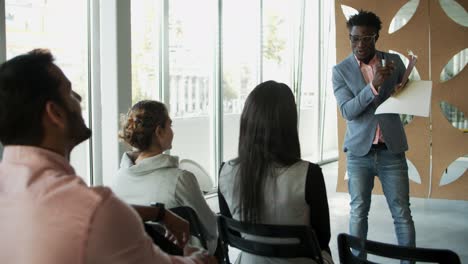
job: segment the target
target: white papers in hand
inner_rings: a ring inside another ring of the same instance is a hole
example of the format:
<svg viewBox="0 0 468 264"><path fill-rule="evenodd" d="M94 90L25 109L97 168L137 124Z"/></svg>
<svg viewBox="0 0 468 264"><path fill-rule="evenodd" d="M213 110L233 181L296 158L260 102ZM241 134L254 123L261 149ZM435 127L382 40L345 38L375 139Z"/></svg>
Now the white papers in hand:
<svg viewBox="0 0 468 264"><path fill-rule="evenodd" d="M394 96L390 97L379 106L376 110L375 114L395 113L402 114L406 114L427 117L429 116L430 108L432 85L432 81L410 81L406 86L401 92Z"/></svg>

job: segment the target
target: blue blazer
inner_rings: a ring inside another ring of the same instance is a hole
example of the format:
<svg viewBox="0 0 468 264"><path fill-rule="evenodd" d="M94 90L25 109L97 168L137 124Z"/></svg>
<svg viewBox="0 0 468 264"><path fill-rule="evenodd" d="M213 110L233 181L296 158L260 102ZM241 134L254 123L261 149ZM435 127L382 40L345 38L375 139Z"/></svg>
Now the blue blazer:
<svg viewBox="0 0 468 264"><path fill-rule="evenodd" d="M360 156L364 156L369 152L376 133L377 124L379 124L387 147L392 153L400 153L405 152L408 148L405 132L399 114L384 114L374 115L376 108L390 96L396 85L401 82L405 70L405 66L398 55L377 51L376 53L378 58L384 58L388 61L394 61L396 68L394 72L380 87L378 95L374 95L369 84L366 83L354 54L352 54L340 63L334 66L332 75L334 94L336 98L338 106L343 117L346 121L347 127L343 148L345 152L350 151L353 155Z"/></svg>

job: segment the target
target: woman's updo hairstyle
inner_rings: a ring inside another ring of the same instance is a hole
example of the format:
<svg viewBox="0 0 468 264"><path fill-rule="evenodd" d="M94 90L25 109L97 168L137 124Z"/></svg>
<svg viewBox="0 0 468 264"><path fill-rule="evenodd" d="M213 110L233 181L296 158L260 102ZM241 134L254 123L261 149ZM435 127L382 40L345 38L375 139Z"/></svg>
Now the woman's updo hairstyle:
<svg viewBox="0 0 468 264"><path fill-rule="evenodd" d="M164 129L168 116L167 109L163 103L151 100L144 100L135 104L122 119L122 127L119 133L119 137L127 143L140 151L144 151L150 148L154 132L158 126Z"/></svg>

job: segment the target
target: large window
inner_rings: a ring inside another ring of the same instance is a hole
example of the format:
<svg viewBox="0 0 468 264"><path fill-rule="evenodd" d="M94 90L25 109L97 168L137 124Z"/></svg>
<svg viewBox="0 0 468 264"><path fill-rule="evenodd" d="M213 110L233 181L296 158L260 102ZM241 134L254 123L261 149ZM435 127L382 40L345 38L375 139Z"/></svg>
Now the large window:
<svg viewBox="0 0 468 264"><path fill-rule="evenodd" d="M7 59L27 52L36 48L48 48L56 58L56 62L71 82L74 90L81 95L83 116L87 124L89 115L88 102L89 98L88 89L88 76L87 1L40 0L5 0L6 49ZM90 183L90 169L89 146L88 142L84 142L75 148L71 154L71 161L76 171L86 182Z"/></svg>
<svg viewBox="0 0 468 264"><path fill-rule="evenodd" d="M213 0L202 1L182 0L170 0L169 5L169 18L168 25L169 45L168 49L169 63L169 102L165 102L169 107L169 112L173 122L173 129L175 134L171 154L176 155L183 159L189 159L194 161L206 171L210 171L214 163L214 103L215 75L216 35L217 13L217 1ZM193 10L203 10L203 14L199 12ZM215 174L211 174L213 179Z"/></svg>
<svg viewBox="0 0 468 264"><path fill-rule="evenodd" d="M300 121L299 126L302 154L304 159L315 161L336 157L337 151L336 128L336 107L331 93L329 72L334 61L334 54L327 47L333 47L333 32L328 31L333 20L333 3L301 0L286 1L274 0L223 0L194 1L188 0L146 0L132 1L127 4L106 2L100 4L93 3L92 25L88 25L88 1L34 0L6 0L5 7L7 59L35 48L49 48L55 56L59 65L83 98L83 116L89 124L91 90L99 102L93 102L93 115L97 121L115 117L138 101L145 99L160 100L166 104L172 119L175 135L171 154L194 161L216 182L218 159L227 160L237 157L239 125L240 116L246 98L252 89L261 82L268 80L283 82L290 86L297 99ZM72 153L72 162L80 176L90 183L90 168L91 160L107 166L97 166L97 182L102 182L102 177L111 177L117 169L118 160L98 151L91 158L90 143L86 142L77 147ZM108 149L109 144L116 147L118 139L103 134L99 125L95 131L94 150ZM130 80L131 75L131 98L128 92L109 96L109 92ZM129 51L131 55L131 66L127 75L121 83L122 69L128 57ZM131 39L129 44L111 42L116 34L120 40ZM111 27L112 22L119 26L130 25L130 30ZM106 53L110 45L119 52ZM94 87L90 87L90 68L92 72ZM100 58L89 61L89 53ZM101 170L105 170L105 176L100 175ZM119 12L106 10L116 8ZM202 14L193 10L204 10ZM105 87L98 86L105 82ZM119 153L122 148L115 148ZM93 41L87 39L92 35Z"/></svg>
<svg viewBox="0 0 468 264"><path fill-rule="evenodd" d="M284 83L293 89L294 85L294 67L297 66L297 58L295 55L299 41L299 34L300 5L302 1L298 0L290 0L286 2L282 0L262 0L263 4L263 26L262 41L263 45L262 49L263 63L263 81L272 80Z"/></svg>
<svg viewBox="0 0 468 264"><path fill-rule="evenodd" d="M132 105L139 101L146 99L160 100L159 95L159 56L160 40L159 36L161 11L159 8L158 1L150 0L140 0L136 1L131 1L131 35L132 59Z"/></svg>
<svg viewBox="0 0 468 264"><path fill-rule="evenodd" d="M132 102L147 98L162 100L168 107L173 120L175 136L171 154L195 161L215 180L216 170L214 164L217 151L221 151L222 161L237 157L240 115L249 92L259 83L270 79L288 84L300 101L300 123L299 128L303 158L314 161L337 156L335 105L330 86L328 71L334 59L324 45L332 45L333 32L322 32L319 28L330 28L331 16L322 13L332 11L333 5L322 6L318 4L300 0L286 2L277 0L226 0L222 1L222 13L218 13L218 1L212 0L203 3L183 0L157 2L146 0L132 3ZM215 113L222 108L222 146L216 145L214 134L216 130ZM221 101L217 103L215 93L219 87L216 83L216 77L221 78ZM221 56L221 76L217 76L216 59ZM193 12L196 8L205 10L203 16ZM318 23L324 17L328 18L326 23ZM162 70L157 67L168 67L168 73ZM220 36L220 50L216 45ZM160 99L159 92L165 95ZM168 42L162 41L167 36ZM324 37L326 42L319 42Z"/></svg>
<svg viewBox="0 0 468 264"><path fill-rule="evenodd" d="M336 53L334 47L336 47L335 30L334 5L334 1L322 1L320 5L320 12L318 17L320 22L320 28L321 34L317 34L321 44L320 55L321 59L319 63L320 72L319 76L321 81L320 86L321 92L319 100L321 108L318 126L320 127L319 142L320 140L320 157L318 160L323 161L337 158L339 149L338 147L337 108L336 101L333 93L332 80L332 68L335 64L336 60Z"/></svg>
<svg viewBox="0 0 468 264"><path fill-rule="evenodd" d="M223 2L223 21L222 25L223 33L223 74L222 78L223 90L223 160L229 160L237 156L240 119L240 115L242 111L246 98L250 92L259 82L261 30L260 25L261 25L260 4L250 0L227 0ZM242 14L242 19L239 19L239 14Z"/></svg>
<svg viewBox="0 0 468 264"><path fill-rule="evenodd" d="M313 2L305 1L303 15L304 26L302 47L298 46L298 75L298 80L301 84L297 92L300 93L300 116L299 127L302 157L307 160L315 162L333 159L338 156L337 128L337 120L336 105L331 82L331 71L332 67L335 63L335 51L329 47L335 47L335 39L333 10L333 1Z"/></svg>
<svg viewBox="0 0 468 264"><path fill-rule="evenodd" d="M287 2L274 0L246 1L235 1L225 0L223 4L223 21L222 25L223 43L223 123L223 159L228 160L237 156L240 114L246 98L251 90L260 82L270 80L286 83L294 92L299 102L300 118L299 129L302 155L304 159L315 161L337 157L336 106L332 92L329 70L334 63L336 56L327 48L334 45L334 33L329 31L333 16L323 14L332 14L333 5L329 3L321 5L317 2L312 2L297 0ZM242 13L242 19L238 19L240 13Z"/></svg>
<svg viewBox="0 0 468 264"><path fill-rule="evenodd" d="M301 147L301 153L304 160L316 161L320 159L320 114L321 107L320 102L320 96L323 91L321 84L320 72L321 50L318 36L319 34L319 9L308 6L304 11L304 41L302 49L302 66L299 70L301 74L299 75L301 79L300 96L299 128ZM309 1L307 4L311 4Z"/></svg>

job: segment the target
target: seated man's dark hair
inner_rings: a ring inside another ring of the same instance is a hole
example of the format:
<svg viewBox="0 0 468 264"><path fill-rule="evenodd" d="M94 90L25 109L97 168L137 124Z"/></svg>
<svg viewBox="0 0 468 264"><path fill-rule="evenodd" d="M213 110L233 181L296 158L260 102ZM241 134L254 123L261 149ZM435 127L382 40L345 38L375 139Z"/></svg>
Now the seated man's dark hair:
<svg viewBox="0 0 468 264"><path fill-rule="evenodd" d="M364 26L373 27L376 29L377 33L378 34L381 28L382 23L380 19L377 15L372 12L361 10L360 10L358 14L354 15L351 16L347 22L347 26L350 31L353 26Z"/></svg>
<svg viewBox="0 0 468 264"><path fill-rule="evenodd" d="M59 90L60 81L51 71L54 59L52 55L48 50L40 49L36 49L24 54L20 55L5 62L0 66L0 142L5 145L38 145L41 141L43 137L42 116L47 101L52 100L63 106L61 97Z"/></svg>

